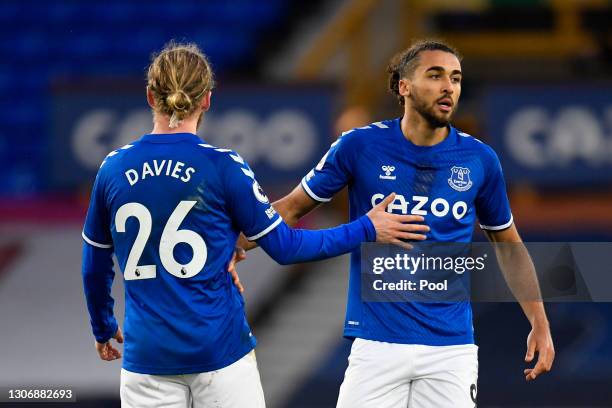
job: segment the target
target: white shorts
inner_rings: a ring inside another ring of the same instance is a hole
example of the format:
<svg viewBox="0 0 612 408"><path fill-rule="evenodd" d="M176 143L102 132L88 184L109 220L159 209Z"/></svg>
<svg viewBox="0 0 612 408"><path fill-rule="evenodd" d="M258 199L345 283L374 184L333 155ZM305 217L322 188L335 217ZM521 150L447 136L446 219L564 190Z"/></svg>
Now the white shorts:
<svg viewBox="0 0 612 408"><path fill-rule="evenodd" d="M254 351L252 351L233 364L218 370L200 373L179 375L152 375L135 373L122 369L120 391L122 408L153 408L157 407L172 408L206 408L210 407L221 408L242 408L246 407L265 408L264 397Z"/></svg>
<svg viewBox="0 0 612 408"><path fill-rule="evenodd" d="M352 345L348 366L338 397L337 408L467 408L476 407L477 378L478 368L477 352L478 346L471 344L465 345L443 346L409 345L366 340L357 338Z"/></svg>

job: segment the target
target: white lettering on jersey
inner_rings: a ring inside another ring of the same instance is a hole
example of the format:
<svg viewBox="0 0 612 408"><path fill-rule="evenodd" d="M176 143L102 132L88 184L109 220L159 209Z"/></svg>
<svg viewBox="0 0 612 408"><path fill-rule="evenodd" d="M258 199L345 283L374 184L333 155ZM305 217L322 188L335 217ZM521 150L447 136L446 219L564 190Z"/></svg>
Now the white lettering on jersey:
<svg viewBox="0 0 612 408"><path fill-rule="evenodd" d="M192 167L190 167L185 170L185 175L179 179L184 182L189 182L193 173L195 173L195 169Z"/></svg>
<svg viewBox="0 0 612 408"><path fill-rule="evenodd" d="M455 204L452 209L453 215L456 219L461 219L466 214L468 209L466 203L462 201L460 201ZM460 208L463 211L459 212Z"/></svg>
<svg viewBox="0 0 612 408"><path fill-rule="evenodd" d="M265 212L268 218L271 219L273 218L276 213L275 209L273 207L269 207Z"/></svg>
<svg viewBox="0 0 612 408"><path fill-rule="evenodd" d="M423 216L427 215L427 211L426 210L422 210L422 207L427 203L429 198L425 196L413 196L413 200L417 202L414 206L412 210L412 214L417 215Z"/></svg>
<svg viewBox="0 0 612 408"><path fill-rule="evenodd" d="M166 162L166 160L162 160L161 165L158 166L158 162L157 160L153 160L153 164L155 172L156 177L157 176L161 175L161 173L163 169Z"/></svg>
<svg viewBox="0 0 612 408"><path fill-rule="evenodd" d="M145 179L147 175L154 176L154 174L150 166L146 161L145 163L143 163L142 179L144 180Z"/></svg>
<svg viewBox="0 0 612 408"><path fill-rule="evenodd" d="M185 164L181 162L177 162L175 165L174 169L171 176L178 179L179 178L179 174L182 170Z"/></svg>
<svg viewBox="0 0 612 408"><path fill-rule="evenodd" d="M438 217L442 217L448 214L450 208L449 207L449 203L445 200L441 198L437 198L435 199L434 199L431 205L431 211L433 215ZM439 208L441 205L441 209Z"/></svg>
<svg viewBox="0 0 612 408"><path fill-rule="evenodd" d="M456 202L451 205L448 201L443 198L435 198L431 203L428 210L436 217L445 217L451 210L453 217L457 220L462 219L466 214L468 210L467 202L461 201ZM394 201L387 206L387 211L392 212L398 212L402 214L408 214L410 202L402 194L396 194ZM413 196L412 200L414 204L410 210L410 214L425 216L429 213L427 209L423 209L429 201L429 197L423 196ZM373 208L375 206L384 199L385 195L380 193L371 196L371 204Z"/></svg>
<svg viewBox="0 0 612 408"><path fill-rule="evenodd" d="M188 167L185 169L186 164L177 160L173 167L173 160L153 160L152 164L145 161L140 169L129 169L124 173L131 187L139 181L145 179L148 177L162 176L163 175L181 180L181 181L186 183L190 181L192 176L196 171L194 167Z"/></svg>
<svg viewBox="0 0 612 408"><path fill-rule="evenodd" d="M138 174L136 171L137 170L130 169L125 172L125 174L126 176L130 185L133 186L138 180L139 179Z"/></svg>

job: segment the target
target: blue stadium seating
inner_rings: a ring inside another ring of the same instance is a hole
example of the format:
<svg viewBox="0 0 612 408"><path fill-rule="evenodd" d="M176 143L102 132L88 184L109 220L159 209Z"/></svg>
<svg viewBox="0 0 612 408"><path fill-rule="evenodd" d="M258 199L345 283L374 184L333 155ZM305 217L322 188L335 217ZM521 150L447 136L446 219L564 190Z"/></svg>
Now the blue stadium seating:
<svg viewBox="0 0 612 408"><path fill-rule="evenodd" d="M282 0L214 0L173 0L125 1L119 0L93 1L63 0L56 1L34 0L3 0L0 6L0 53L4 56L0 68L0 119L11 132L0 135L0 173L9 176L0 180L0 194L20 194L23 180L33 180L43 159L40 142L47 137L49 120L48 113L50 90L55 79L75 76L80 78L117 76L128 77L142 77L151 53L172 38L196 41L210 57L216 71L229 72L242 66L253 66L257 45L263 29L279 23L288 4ZM22 181L14 182L8 180L13 176Z"/></svg>

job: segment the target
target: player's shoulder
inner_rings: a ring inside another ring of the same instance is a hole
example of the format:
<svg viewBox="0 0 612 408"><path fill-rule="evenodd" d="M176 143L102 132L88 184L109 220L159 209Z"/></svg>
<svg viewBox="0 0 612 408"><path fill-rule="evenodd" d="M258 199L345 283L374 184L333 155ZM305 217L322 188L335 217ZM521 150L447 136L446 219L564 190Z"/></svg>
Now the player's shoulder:
<svg viewBox="0 0 612 408"><path fill-rule="evenodd" d="M135 141L113 150L107 154L103 160L100 165L100 171L112 168L113 167L122 162L126 158L127 152L135 148L139 143L139 141Z"/></svg>
<svg viewBox="0 0 612 408"><path fill-rule="evenodd" d="M248 166L243 158L235 151L231 149L215 146L204 142L202 143L198 143L197 145L201 154L206 156L212 161L217 164L223 165L232 164L244 165Z"/></svg>
<svg viewBox="0 0 612 408"><path fill-rule="evenodd" d="M197 145L201 150L201 154L205 155L211 162L215 168L222 172L232 174L232 173L241 172L245 175L254 178L254 175L248 164L242 156L237 152L231 149L219 147L206 143L200 143Z"/></svg>
<svg viewBox="0 0 612 408"><path fill-rule="evenodd" d="M372 143L378 143L387 135L391 134L394 124L394 120L387 120L383 121L377 121L364 126L354 128L344 132L340 135L339 140L342 140L344 144L358 145L362 147L365 145Z"/></svg>
<svg viewBox="0 0 612 408"><path fill-rule="evenodd" d="M455 129L458 136L458 140L461 145L462 149L467 149L475 151L480 155L487 159L492 160L497 160L497 155L494 149L488 144L484 142L478 138L472 135L458 129Z"/></svg>

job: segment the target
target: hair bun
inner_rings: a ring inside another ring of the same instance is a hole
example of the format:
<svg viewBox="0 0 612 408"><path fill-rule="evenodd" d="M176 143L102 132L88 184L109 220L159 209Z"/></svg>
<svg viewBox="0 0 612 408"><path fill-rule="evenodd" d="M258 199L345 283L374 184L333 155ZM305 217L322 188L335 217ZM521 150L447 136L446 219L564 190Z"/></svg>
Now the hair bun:
<svg viewBox="0 0 612 408"><path fill-rule="evenodd" d="M192 103L191 99L185 92L181 90L177 90L168 95L166 99L166 103L169 110L175 112L189 112L192 107Z"/></svg>

